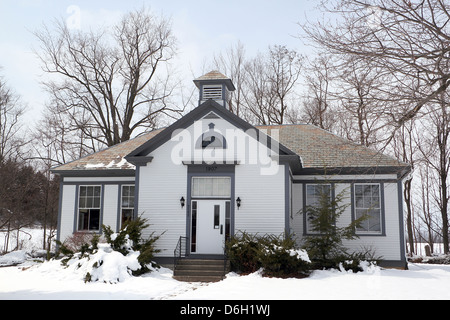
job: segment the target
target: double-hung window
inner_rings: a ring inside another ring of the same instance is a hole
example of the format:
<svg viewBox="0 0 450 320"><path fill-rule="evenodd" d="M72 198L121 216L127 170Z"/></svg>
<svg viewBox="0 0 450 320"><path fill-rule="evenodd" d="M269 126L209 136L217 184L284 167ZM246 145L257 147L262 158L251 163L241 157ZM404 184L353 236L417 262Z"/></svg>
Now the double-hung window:
<svg viewBox="0 0 450 320"><path fill-rule="evenodd" d="M318 208L323 205L322 201L327 201L327 205L330 205L332 197L331 191L332 189L330 184L306 184L306 207L313 207ZM313 227L312 221L314 217L307 213L306 216L306 233L318 233L318 231L314 230L314 225Z"/></svg>
<svg viewBox="0 0 450 320"><path fill-rule="evenodd" d="M134 213L134 206L135 190L135 186L133 185L124 185L122 186L121 199L121 222L122 226L123 226L125 222L132 220Z"/></svg>
<svg viewBox="0 0 450 320"><path fill-rule="evenodd" d="M364 216L365 218L362 222L358 228L357 226L356 232L361 234L368 233L381 233L381 201L380 184L354 184L354 202L355 218L358 219Z"/></svg>
<svg viewBox="0 0 450 320"><path fill-rule="evenodd" d="M79 186L78 213L78 231L100 231L100 222L101 200L101 186Z"/></svg>

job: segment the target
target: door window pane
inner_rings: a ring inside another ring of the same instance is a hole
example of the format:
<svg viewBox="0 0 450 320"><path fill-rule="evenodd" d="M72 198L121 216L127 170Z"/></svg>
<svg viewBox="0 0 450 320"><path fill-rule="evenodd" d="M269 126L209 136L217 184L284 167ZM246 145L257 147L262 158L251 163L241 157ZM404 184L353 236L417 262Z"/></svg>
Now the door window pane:
<svg viewBox="0 0 450 320"><path fill-rule="evenodd" d="M214 208L214 229L218 229L219 228L220 218L220 205L215 205Z"/></svg>

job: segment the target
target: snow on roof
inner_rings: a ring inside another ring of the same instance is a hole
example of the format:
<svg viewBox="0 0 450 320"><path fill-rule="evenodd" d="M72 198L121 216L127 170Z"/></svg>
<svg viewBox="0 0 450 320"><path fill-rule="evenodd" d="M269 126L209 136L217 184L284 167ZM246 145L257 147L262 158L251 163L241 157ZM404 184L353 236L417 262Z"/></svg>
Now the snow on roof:
<svg viewBox="0 0 450 320"><path fill-rule="evenodd" d="M156 130L116 145L97 152L68 163L62 165L52 169L53 173L60 173L66 171L78 171L82 170L86 171L93 170L107 170L118 169L125 170L129 169L134 170L136 166L126 161L125 156L138 147L158 134L161 130Z"/></svg>

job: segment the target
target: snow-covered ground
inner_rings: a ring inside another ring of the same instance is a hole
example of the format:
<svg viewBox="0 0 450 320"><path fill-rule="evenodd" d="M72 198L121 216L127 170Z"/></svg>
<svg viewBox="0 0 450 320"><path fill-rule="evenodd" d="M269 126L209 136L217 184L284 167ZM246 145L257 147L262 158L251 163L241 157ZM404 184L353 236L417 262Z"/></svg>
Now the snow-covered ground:
<svg viewBox="0 0 450 320"><path fill-rule="evenodd" d="M263 277L258 273L242 276L230 272L224 280L214 283L191 283L181 282L173 279L171 270L165 268L139 277L127 277L115 284L99 282L84 283L82 272L74 272L73 268L62 268L60 261L50 261L42 263L28 261L18 266L0 267L0 300L19 299L159 299L206 300L267 300L341 299L450 299L450 265L409 264L409 270L382 269L378 267L368 267L364 272L356 273L336 271L314 271L310 277L302 279L284 279ZM26 258L26 250L0 257L0 266L13 258L17 261Z"/></svg>
<svg viewBox="0 0 450 320"><path fill-rule="evenodd" d="M173 279L171 270L162 268L158 271L139 277L131 277L122 282L111 284L97 282L85 283L81 277L70 270L61 268L59 261L52 261L27 267L0 267L0 300L15 299L163 299L238 300L243 299L268 300L337 299L450 299L450 265L410 265L410 270L383 270L377 267L357 274L337 271L315 271L309 278L297 279L264 278L258 273L242 276L231 273L224 280L214 283L192 283L180 282Z"/></svg>

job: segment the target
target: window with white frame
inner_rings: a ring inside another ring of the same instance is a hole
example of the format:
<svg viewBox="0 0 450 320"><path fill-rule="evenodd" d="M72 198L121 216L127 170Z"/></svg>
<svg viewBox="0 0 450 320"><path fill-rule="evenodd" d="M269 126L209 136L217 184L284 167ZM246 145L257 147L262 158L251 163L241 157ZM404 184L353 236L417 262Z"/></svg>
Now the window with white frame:
<svg viewBox="0 0 450 320"><path fill-rule="evenodd" d="M78 231L100 231L100 222L101 200L101 186L79 186L78 213Z"/></svg>
<svg viewBox="0 0 450 320"><path fill-rule="evenodd" d="M357 233L381 233L381 201L380 184L371 184L354 184L354 205L355 219L358 219L364 216L365 218L360 225L356 230Z"/></svg>
<svg viewBox="0 0 450 320"><path fill-rule="evenodd" d="M121 196L121 222L122 226L123 226L125 222L132 220L134 213L134 204L135 190L135 186L133 185L122 185Z"/></svg>
<svg viewBox="0 0 450 320"><path fill-rule="evenodd" d="M327 203L331 203L331 196L332 198L331 189L331 184L306 184L306 207L318 207L322 204L320 203L323 198L329 202ZM313 218L307 212L306 217L306 229L307 233L318 233L313 230L313 226L311 222Z"/></svg>
<svg viewBox="0 0 450 320"><path fill-rule="evenodd" d="M229 198L231 195L231 177L192 177L192 184L191 197L218 197Z"/></svg>

